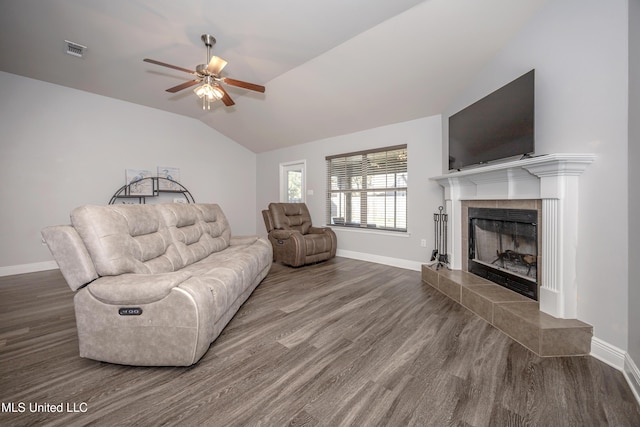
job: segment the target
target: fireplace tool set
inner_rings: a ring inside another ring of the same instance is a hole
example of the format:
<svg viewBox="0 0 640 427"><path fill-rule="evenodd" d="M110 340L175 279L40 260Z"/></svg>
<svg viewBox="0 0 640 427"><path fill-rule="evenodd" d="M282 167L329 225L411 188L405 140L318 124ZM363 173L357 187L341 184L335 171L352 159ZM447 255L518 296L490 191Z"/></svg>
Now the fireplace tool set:
<svg viewBox="0 0 640 427"><path fill-rule="evenodd" d="M436 271L441 267L449 268L449 264L447 246L448 224L448 214L443 213L443 205L438 207L439 212L434 214L435 247L432 252L431 259L429 265L436 265Z"/></svg>

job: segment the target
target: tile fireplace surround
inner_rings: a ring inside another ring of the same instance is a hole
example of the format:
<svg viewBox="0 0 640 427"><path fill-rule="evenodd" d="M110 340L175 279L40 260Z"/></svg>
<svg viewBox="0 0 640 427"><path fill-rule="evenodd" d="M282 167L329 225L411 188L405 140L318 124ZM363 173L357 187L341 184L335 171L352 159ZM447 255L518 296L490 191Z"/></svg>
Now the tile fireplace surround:
<svg viewBox="0 0 640 427"><path fill-rule="evenodd" d="M578 191L579 177L596 158L593 154L563 154L553 154L477 167L430 178L444 187L446 211L449 215L449 233L447 237L451 270L434 271L423 266L423 280L478 314L540 355L552 355L557 348L545 350L545 342L560 342L567 339L572 333L563 330L563 323L584 337L578 341L589 342L592 327L577 320L577 307L578 285L576 279L576 250L578 239ZM467 272L467 260L462 256L468 252L468 219L467 212L469 207L490 207L538 210L538 244L539 252L538 273L539 283L538 302L526 298ZM509 331L496 323L500 321L515 330ZM579 344L573 348L584 348L588 354L588 344ZM535 341L524 342L532 333ZM515 324L518 318L522 320L522 325ZM564 354L584 352L572 350Z"/></svg>

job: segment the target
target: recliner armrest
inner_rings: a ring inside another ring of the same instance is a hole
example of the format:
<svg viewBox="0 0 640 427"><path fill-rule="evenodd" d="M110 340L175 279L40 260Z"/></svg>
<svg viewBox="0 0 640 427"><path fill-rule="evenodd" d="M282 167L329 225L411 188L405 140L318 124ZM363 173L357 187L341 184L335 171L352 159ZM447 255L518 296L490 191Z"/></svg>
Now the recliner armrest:
<svg viewBox="0 0 640 427"><path fill-rule="evenodd" d="M308 233L313 234L320 234L332 231L332 229L328 227L317 227L313 226L309 228Z"/></svg>
<svg viewBox="0 0 640 427"><path fill-rule="evenodd" d="M286 230L279 229L269 232L270 236L276 239L281 240L285 240L291 238L291 236L296 234L301 236L300 232L296 230Z"/></svg>
<svg viewBox="0 0 640 427"><path fill-rule="evenodd" d="M273 247L274 255L274 260L279 260L287 264L295 267L303 265L305 262L305 237L298 230L288 230L279 229L269 232L269 239Z"/></svg>
<svg viewBox="0 0 640 427"><path fill-rule="evenodd" d="M337 248L337 237L334 230L329 227L315 227L311 226L308 233L319 234L323 234L331 240L330 252L329 256L333 258L336 254Z"/></svg>

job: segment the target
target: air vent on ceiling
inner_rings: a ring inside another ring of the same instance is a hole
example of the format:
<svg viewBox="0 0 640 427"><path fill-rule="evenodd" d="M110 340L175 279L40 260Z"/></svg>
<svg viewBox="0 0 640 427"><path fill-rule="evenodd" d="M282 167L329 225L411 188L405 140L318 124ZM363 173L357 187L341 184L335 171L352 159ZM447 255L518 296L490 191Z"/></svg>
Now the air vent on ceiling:
<svg viewBox="0 0 640 427"><path fill-rule="evenodd" d="M70 55L82 58L84 54L84 50L88 48L87 47L71 41L65 40L66 46L66 53Z"/></svg>

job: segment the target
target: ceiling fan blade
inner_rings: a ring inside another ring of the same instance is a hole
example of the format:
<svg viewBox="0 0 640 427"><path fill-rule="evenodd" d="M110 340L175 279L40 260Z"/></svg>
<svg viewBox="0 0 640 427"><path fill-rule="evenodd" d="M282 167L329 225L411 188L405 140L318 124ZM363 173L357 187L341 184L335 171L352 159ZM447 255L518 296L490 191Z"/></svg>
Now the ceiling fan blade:
<svg viewBox="0 0 640 427"><path fill-rule="evenodd" d="M146 58L142 61L146 62L174 69L176 70L185 72L191 74L196 74L195 71L180 67L165 63L151 59Z"/></svg>
<svg viewBox="0 0 640 427"><path fill-rule="evenodd" d="M171 93L175 93L184 89L188 88L197 84L201 82L198 80L192 80L173 87L168 89L166 89L166 91Z"/></svg>
<svg viewBox="0 0 640 427"><path fill-rule="evenodd" d="M263 93L265 92L265 87L260 85L255 84L246 82L225 77L225 78L221 79L223 82L229 85L238 87Z"/></svg>
<svg viewBox="0 0 640 427"><path fill-rule="evenodd" d="M221 58L216 56L212 56L210 61L207 67L207 69L212 75L217 76L218 76L223 69L227 64L227 63L228 62Z"/></svg>
<svg viewBox="0 0 640 427"><path fill-rule="evenodd" d="M217 89L218 87L222 92L223 93L223 97L221 99L224 104L228 107L234 105L235 103L231 98L226 91L221 85L217 85Z"/></svg>

